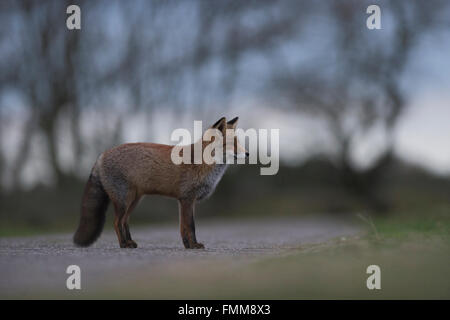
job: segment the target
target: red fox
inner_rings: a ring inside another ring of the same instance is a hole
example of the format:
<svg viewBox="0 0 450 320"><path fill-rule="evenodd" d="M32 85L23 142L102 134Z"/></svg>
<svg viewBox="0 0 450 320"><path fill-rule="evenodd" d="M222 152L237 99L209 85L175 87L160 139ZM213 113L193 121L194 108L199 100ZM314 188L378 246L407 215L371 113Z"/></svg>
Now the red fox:
<svg viewBox="0 0 450 320"><path fill-rule="evenodd" d="M115 210L114 227L121 248L136 248L137 244L131 237L128 222L131 213L143 195L156 194L176 198L179 204L180 228L181 237L185 248L190 249L204 248L203 244L197 242L195 233L194 214L195 201L204 199L211 195L227 168L227 164L214 163L210 164L174 164L171 159L171 153L174 146L151 143L129 143L117 146L102 153L98 158L92 170L84 190L79 226L73 238L75 244L79 246L89 246L100 236L105 220L105 215L109 202L112 202ZM245 148L239 144L234 133L237 123L238 117L228 121L223 117L210 128L219 130L227 139L223 139L223 157L233 154L235 158L249 155ZM231 138L233 143L226 143L228 137L226 129L233 129ZM202 151L211 142L206 142L201 139L197 143L201 144ZM195 142L189 146L194 149Z"/></svg>

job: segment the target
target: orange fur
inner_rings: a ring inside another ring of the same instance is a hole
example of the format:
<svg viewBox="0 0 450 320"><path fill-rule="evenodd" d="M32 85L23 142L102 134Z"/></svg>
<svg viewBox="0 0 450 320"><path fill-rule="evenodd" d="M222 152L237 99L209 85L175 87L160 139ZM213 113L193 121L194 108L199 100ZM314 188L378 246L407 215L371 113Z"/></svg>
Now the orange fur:
<svg viewBox="0 0 450 320"><path fill-rule="evenodd" d="M225 164L174 164L171 159L171 154L174 146L152 143L128 143L110 149L102 153L96 161L86 188L83 200L83 208L79 227L74 237L74 242L81 246L91 245L101 232L102 227L89 225L91 220L98 224L104 221L103 217L109 200L113 203L115 210L114 227L121 247L135 248L137 244L131 239L128 223L129 216L143 195L154 194L171 197L179 200L180 216L180 230L183 243L186 248L203 248L202 244L198 243L195 236L194 211L195 201L204 199L212 193L227 167ZM225 137L226 129L232 129L236 127L237 117L228 123L225 118L221 118L212 128L219 129ZM210 143L200 142L203 149ZM234 146L235 153L238 146Z"/></svg>

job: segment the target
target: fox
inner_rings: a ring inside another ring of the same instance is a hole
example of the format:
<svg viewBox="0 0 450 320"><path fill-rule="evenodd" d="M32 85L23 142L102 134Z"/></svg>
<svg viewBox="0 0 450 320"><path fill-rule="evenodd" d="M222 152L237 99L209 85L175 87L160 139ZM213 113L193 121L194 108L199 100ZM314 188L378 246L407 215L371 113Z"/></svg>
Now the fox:
<svg viewBox="0 0 450 320"><path fill-rule="evenodd" d="M81 213L78 227L73 238L75 245L82 247L90 246L98 239L102 232L109 203L113 203L114 211L114 229L117 236L120 248L137 248L137 243L132 239L128 223L131 213L144 195L161 195L178 200L180 233L183 245L187 249L204 249L204 245L196 240L194 214L196 203L211 196L228 167L227 161L223 162L217 161L217 156L211 164L203 163L199 164L189 163L175 164L171 158L172 151L175 146L162 144L142 143L128 143L117 146L105 151L99 155L91 171L82 196ZM235 133L238 117L227 122L226 118L222 117L209 128L216 129L224 136L222 150L224 159L229 157L238 158L248 158L249 154L245 148L239 142ZM201 151L205 149L210 142L200 140L188 146L194 151L195 144L201 144Z"/></svg>

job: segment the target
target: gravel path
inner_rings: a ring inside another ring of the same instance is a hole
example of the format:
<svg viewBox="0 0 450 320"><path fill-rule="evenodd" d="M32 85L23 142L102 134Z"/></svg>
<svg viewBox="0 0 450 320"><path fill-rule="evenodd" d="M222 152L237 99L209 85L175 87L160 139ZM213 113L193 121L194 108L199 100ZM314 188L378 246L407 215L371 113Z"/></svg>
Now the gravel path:
<svg viewBox="0 0 450 320"><path fill-rule="evenodd" d="M40 292L66 292L67 266L74 264L81 267L83 284L89 283L90 287L101 288L104 283L116 279L126 279L127 275L152 268L163 270L172 266L207 261L234 263L243 263L287 253L291 250L296 250L307 244L323 242L338 237L352 236L361 231L360 227L335 218L325 217L309 217L305 218L269 220L255 222L248 221L240 222L197 222L197 239L206 245L206 250L185 250L182 246L177 226L154 226L142 228L132 228L132 234L139 247L135 249L120 249L113 231L104 232L99 240L90 248L75 248L71 241L72 234L67 234L36 237L10 238L0 238L0 298L17 297L21 298L32 297L40 297Z"/></svg>

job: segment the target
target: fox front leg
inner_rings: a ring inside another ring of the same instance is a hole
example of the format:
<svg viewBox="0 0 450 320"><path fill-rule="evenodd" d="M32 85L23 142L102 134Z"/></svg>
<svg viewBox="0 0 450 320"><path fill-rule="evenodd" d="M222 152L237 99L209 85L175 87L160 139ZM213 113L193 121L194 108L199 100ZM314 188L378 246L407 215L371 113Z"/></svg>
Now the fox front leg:
<svg viewBox="0 0 450 320"><path fill-rule="evenodd" d="M204 245L197 242L195 232L194 210L195 200L188 200L182 199L184 200L179 200L180 228L181 238L186 249L203 249Z"/></svg>

